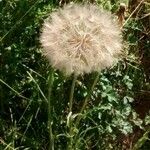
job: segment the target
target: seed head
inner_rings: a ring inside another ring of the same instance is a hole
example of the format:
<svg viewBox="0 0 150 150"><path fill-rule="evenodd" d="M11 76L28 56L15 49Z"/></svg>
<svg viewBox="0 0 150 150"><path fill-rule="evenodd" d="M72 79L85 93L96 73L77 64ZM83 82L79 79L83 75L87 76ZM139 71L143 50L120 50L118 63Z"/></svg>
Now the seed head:
<svg viewBox="0 0 150 150"><path fill-rule="evenodd" d="M95 71L100 71L104 69L113 65L119 57L122 47L122 41L121 32L117 22L113 20L115 18L110 13L100 9L96 6L90 5L80 5L74 4L72 5L68 5L61 9L56 12L53 12L49 18L45 22L43 26L41 35L40 40L43 47L43 52L49 61L52 66L57 69L64 72L69 75L73 73L77 74L81 74L88 73Z"/></svg>

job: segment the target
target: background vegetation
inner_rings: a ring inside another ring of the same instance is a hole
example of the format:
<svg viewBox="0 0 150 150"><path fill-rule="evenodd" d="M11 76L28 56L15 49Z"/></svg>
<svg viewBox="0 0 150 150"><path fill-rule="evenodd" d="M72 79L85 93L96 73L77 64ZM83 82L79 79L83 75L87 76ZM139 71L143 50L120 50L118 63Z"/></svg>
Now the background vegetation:
<svg viewBox="0 0 150 150"><path fill-rule="evenodd" d="M69 136L74 137L73 145L74 149L78 150L109 150L114 149L119 150L123 149L125 150L132 149L149 150L150 148L150 74L150 2L145 0L87 0L76 0L76 2L87 2L94 3L107 9L118 15L121 23L123 18L126 20L123 23L123 32L125 43L125 57L117 65L110 69L102 72L91 96L87 108L82 115L81 121L78 127L73 124L73 132L70 136L67 130L71 119L73 123L80 110L87 93L91 86L95 77L95 73L79 77L76 83L73 108L73 116L68 117L68 101L72 78L66 78L60 72L55 71L52 95L53 99L53 112L52 114L53 122L52 126L54 135L55 149L62 150L66 149ZM69 0L0 0L0 78L0 150L44 150L48 149L49 141L49 135L47 127L47 104L46 99L48 91L48 73L50 68L47 61L42 55L39 40L40 29L44 20L51 12L69 2ZM126 10L119 8L122 1L126 6Z"/></svg>

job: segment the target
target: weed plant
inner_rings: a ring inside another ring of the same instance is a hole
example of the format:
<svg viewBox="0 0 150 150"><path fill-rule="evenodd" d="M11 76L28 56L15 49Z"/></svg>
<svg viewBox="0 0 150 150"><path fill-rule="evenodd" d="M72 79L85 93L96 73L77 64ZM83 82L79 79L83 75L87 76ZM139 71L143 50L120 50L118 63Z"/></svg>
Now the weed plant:
<svg viewBox="0 0 150 150"><path fill-rule="evenodd" d="M42 55L42 49L39 40L40 34L40 30L44 21L49 15L49 14L71 1L67 0L31 0L0 0L0 150L47 150L50 142L48 125L49 123L49 114L51 114L51 124L54 149L59 150L66 150L71 138L71 150L106 150L135 149L148 150L150 146L149 142L150 126L150 104L149 100L150 96L150 85L149 81L150 77L150 29L150 19L149 10L150 2L145 0L139 3L136 1L120 0L75 0L74 2L80 3L84 2L93 3L110 11L116 15L121 3L125 3L126 7L125 16L121 14L124 20L122 23L123 27L122 30L125 42L125 46L124 50L125 54L124 58L116 65L109 69L103 70L97 78L97 81L91 92L85 109L79 113L97 75L96 73L87 74L83 76L78 77L75 84L72 108L72 114L69 113L69 99L71 86L74 76L66 77L59 71L54 71L53 78L53 85L51 91L51 112L48 108L49 88L51 83L49 81L49 71L51 68L48 62ZM136 108L138 102L142 103L147 100L145 105L138 111ZM76 121L80 115L80 122ZM149 107L145 112L145 109L148 105ZM69 128L71 124L71 133ZM144 113L143 117L140 116Z"/></svg>

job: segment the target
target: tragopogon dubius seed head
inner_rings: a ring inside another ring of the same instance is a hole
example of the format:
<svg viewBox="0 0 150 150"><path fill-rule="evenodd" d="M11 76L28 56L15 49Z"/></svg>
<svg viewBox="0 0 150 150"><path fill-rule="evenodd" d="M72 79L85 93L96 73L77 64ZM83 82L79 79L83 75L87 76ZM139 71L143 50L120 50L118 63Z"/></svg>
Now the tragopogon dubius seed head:
<svg viewBox="0 0 150 150"><path fill-rule="evenodd" d="M77 74L81 74L88 73L95 71L100 71L104 69L113 65L119 57L122 47L122 42L121 31L118 25L117 21L114 21L114 17L108 11L100 10L97 6L93 5L80 5L74 4L72 5L68 5L61 9L56 12L53 12L49 18L45 22L43 26L41 35L40 40L43 47L43 52L50 62L53 67L62 71L69 75L73 73Z"/></svg>

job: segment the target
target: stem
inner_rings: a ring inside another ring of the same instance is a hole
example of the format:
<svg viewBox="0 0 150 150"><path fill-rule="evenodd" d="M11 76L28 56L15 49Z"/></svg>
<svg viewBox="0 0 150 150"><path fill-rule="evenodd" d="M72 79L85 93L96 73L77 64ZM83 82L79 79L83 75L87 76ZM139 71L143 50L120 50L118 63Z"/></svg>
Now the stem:
<svg viewBox="0 0 150 150"><path fill-rule="evenodd" d="M81 109L79 114L83 114L82 113L84 110L86 106L93 91L96 84L97 84L99 77L99 73L97 73L97 74L91 87L91 88L88 93L87 97L86 97ZM78 128L78 126L82 117L83 116L79 115L78 114L77 119L75 123L76 128ZM77 143L78 137L78 135L77 134L74 140L76 144ZM75 146L76 148L76 145Z"/></svg>
<svg viewBox="0 0 150 150"><path fill-rule="evenodd" d="M72 82L70 94L69 99L69 113L72 112L73 98L75 86L75 82L76 82L77 77L74 73L73 81Z"/></svg>
<svg viewBox="0 0 150 150"><path fill-rule="evenodd" d="M141 148L143 146L145 142L149 140L149 136L148 138L150 132L150 128L147 129L147 130L143 135L135 144L132 149L133 150L137 150Z"/></svg>
<svg viewBox="0 0 150 150"><path fill-rule="evenodd" d="M52 130L52 105L51 107L52 97L51 99L52 88L54 77L53 78L54 71L51 67L50 73L49 71L48 86L48 122L49 136L49 150L54 150L54 140Z"/></svg>
<svg viewBox="0 0 150 150"><path fill-rule="evenodd" d="M99 73L97 73L97 74L91 88L88 93L87 97L86 97L82 107L79 114L82 114L82 113L84 110L86 106L93 91L96 84L97 84L99 77ZM81 119L81 115L80 115L77 117L76 124L75 122L76 128L79 124Z"/></svg>
<svg viewBox="0 0 150 150"><path fill-rule="evenodd" d="M77 80L77 76L78 75L74 74L72 83L71 88L69 99L69 114L72 114L72 110L73 100L74 93L76 78ZM72 150L72 119L70 119L69 124L69 133L70 137L67 147L68 145L67 149L69 150Z"/></svg>

